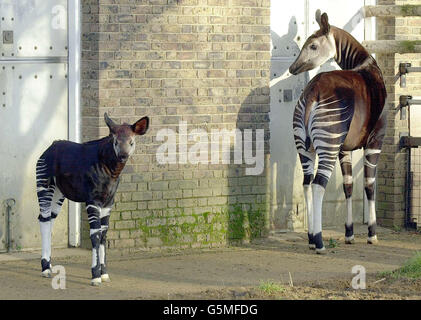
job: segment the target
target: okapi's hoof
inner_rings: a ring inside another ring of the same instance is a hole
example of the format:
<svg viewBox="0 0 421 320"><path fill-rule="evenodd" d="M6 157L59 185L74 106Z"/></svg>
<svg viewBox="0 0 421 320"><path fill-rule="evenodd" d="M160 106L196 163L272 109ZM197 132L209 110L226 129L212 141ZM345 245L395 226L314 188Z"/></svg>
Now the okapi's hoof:
<svg viewBox="0 0 421 320"><path fill-rule="evenodd" d="M355 242L354 235L353 235L349 237L345 237L345 244L354 244Z"/></svg>
<svg viewBox="0 0 421 320"><path fill-rule="evenodd" d="M309 249L311 250L315 250L316 246L316 244L314 242L313 235L310 233L308 233Z"/></svg>
<svg viewBox="0 0 421 320"><path fill-rule="evenodd" d="M377 244L378 242L377 235L373 235L375 236L369 237L367 239L367 243L370 244Z"/></svg>
<svg viewBox="0 0 421 320"><path fill-rule="evenodd" d="M41 276L45 278L50 278L52 277L52 273L51 269L47 269L43 271L42 270Z"/></svg>
<svg viewBox="0 0 421 320"><path fill-rule="evenodd" d="M317 248L315 250L317 254L319 254L323 255L327 253L326 248L324 247L320 248L321 249Z"/></svg>
<svg viewBox="0 0 421 320"><path fill-rule="evenodd" d="M41 264L42 274L41 272L42 277L49 278L53 277L52 276L52 271L51 258L49 262L48 260L44 258L42 259L41 260Z"/></svg>
<svg viewBox="0 0 421 320"><path fill-rule="evenodd" d="M111 281L109 275L107 274L102 274L101 277L101 281L104 282L109 282Z"/></svg>
<svg viewBox="0 0 421 320"><path fill-rule="evenodd" d="M95 278L91 280L91 285L94 286L99 286L101 283L101 278L99 277L100 278Z"/></svg>

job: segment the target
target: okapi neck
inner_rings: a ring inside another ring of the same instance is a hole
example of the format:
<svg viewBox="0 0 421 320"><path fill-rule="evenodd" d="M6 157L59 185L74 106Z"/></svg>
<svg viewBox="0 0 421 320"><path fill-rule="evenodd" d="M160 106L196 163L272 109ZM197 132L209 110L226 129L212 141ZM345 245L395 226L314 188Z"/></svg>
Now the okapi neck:
<svg viewBox="0 0 421 320"><path fill-rule="evenodd" d="M113 141L112 136L109 136L109 139L106 139L106 142L100 146L98 154L100 162L103 166L103 168L109 176L113 178L113 179L117 179L125 166L125 162L120 162L118 160L113 147Z"/></svg>
<svg viewBox="0 0 421 320"><path fill-rule="evenodd" d="M331 27L331 31L335 40L336 50L335 60L342 69L345 70L357 69L363 67L368 67L374 60L364 47L350 34L347 32L332 26Z"/></svg>

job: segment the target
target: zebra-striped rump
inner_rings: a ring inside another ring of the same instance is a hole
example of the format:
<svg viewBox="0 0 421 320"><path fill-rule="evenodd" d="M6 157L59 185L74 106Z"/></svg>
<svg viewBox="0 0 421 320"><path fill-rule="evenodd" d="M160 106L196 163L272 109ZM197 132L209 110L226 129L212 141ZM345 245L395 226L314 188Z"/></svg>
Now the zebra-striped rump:
<svg viewBox="0 0 421 320"><path fill-rule="evenodd" d="M62 193L56 185L55 181L55 177L50 177L47 173L49 169L43 158L40 158L37 163L36 170L36 178L37 192L38 200L40 208L40 213L38 217L39 221L42 222L50 221L51 219L55 219L59 213L65 198Z"/></svg>

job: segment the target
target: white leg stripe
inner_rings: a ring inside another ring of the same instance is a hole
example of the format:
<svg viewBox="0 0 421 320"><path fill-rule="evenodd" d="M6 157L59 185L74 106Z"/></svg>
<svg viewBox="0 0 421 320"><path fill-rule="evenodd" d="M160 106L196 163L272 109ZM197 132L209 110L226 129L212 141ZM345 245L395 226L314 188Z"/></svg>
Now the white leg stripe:
<svg viewBox="0 0 421 320"><path fill-rule="evenodd" d="M97 263L97 253L95 249L92 249L92 268L96 267Z"/></svg>
<svg viewBox="0 0 421 320"><path fill-rule="evenodd" d="M365 149L364 151L364 155L367 156L369 155L381 153L381 150L375 149Z"/></svg>
<svg viewBox="0 0 421 320"><path fill-rule="evenodd" d="M343 178L343 183L346 184L351 184L353 183L353 179L352 176L348 175L344 175Z"/></svg>
<svg viewBox="0 0 421 320"><path fill-rule="evenodd" d="M312 184L313 208L313 234L316 234L322 231L322 203L325 191L325 189L321 186L317 184Z"/></svg>
<svg viewBox="0 0 421 320"><path fill-rule="evenodd" d="M100 218L102 218L110 215L111 208L102 208L100 211Z"/></svg>
<svg viewBox="0 0 421 320"><path fill-rule="evenodd" d="M376 221L375 200L370 200L368 201L369 209L369 217L368 224L369 226L374 224Z"/></svg>
<svg viewBox="0 0 421 320"><path fill-rule="evenodd" d="M45 222L40 222L41 239L42 245L42 259L50 260L51 254L51 232L52 232L51 228L51 224L50 220Z"/></svg>
<svg viewBox="0 0 421 320"><path fill-rule="evenodd" d="M346 223L349 227L353 222L352 213L352 197L351 197L347 199L346 198L347 210L347 221Z"/></svg>
<svg viewBox="0 0 421 320"><path fill-rule="evenodd" d="M91 229L90 232L90 236L95 233L101 230L102 229Z"/></svg>
<svg viewBox="0 0 421 320"><path fill-rule="evenodd" d="M376 164L373 164L370 162L365 158L364 161L364 165L370 168L376 168Z"/></svg>
<svg viewBox="0 0 421 320"><path fill-rule="evenodd" d="M100 264L104 264L105 262L105 247L102 243L99 248L99 256Z"/></svg>
<svg viewBox="0 0 421 320"><path fill-rule="evenodd" d="M87 207L86 205L86 210L89 210L87 209L91 207L99 211L100 213L101 210L102 209L94 205L88 205Z"/></svg>
<svg viewBox="0 0 421 320"><path fill-rule="evenodd" d="M311 187L310 185L306 185L308 186L304 186L304 193L307 211L308 225L308 233L313 234L313 199Z"/></svg>
<svg viewBox="0 0 421 320"><path fill-rule="evenodd" d="M364 182L365 186L367 186L371 185L375 182L375 178L373 177L371 178L364 178Z"/></svg>

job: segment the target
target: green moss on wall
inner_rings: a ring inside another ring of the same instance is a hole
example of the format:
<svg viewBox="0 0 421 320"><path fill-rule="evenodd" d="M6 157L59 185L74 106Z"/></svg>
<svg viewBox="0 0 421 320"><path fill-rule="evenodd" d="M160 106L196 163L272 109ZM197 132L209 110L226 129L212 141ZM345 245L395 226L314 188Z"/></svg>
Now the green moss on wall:
<svg viewBox="0 0 421 320"><path fill-rule="evenodd" d="M407 53L415 53L416 51L415 45L421 45L421 40L417 40L409 41L411 40L400 41L400 46L402 47L404 52Z"/></svg>
<svg viewBox="0 0 421 320"><path fill-rule="evenodd" d="M401 8L401 12L403 16L416 16L417 14L417 10L418 10L420 6L418 5L402 5Z"/></svg>
<svg viewBox="0 0 421 320"><path fill-rule="evenodd" d="M232 241L248 240L261 237L266 235L265 224L265 207L264 203L255 210L243 210L241 204L228 209L222 209L218 212L206 212L199 214L195 214L187 215L180 211L176 216L172 216L161 219L160 225L156 225L156 219L148 218L138 219L134 230L142 230L142 235L141 239L145 247L149 246L148 238L154 238L159 237L164 247L168 247L185 246L190 247L194 245L205 246L211 246L218 243L223 244Z"/></svg>

